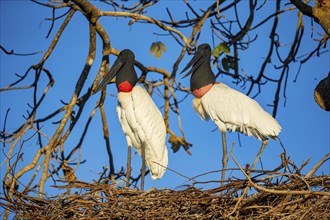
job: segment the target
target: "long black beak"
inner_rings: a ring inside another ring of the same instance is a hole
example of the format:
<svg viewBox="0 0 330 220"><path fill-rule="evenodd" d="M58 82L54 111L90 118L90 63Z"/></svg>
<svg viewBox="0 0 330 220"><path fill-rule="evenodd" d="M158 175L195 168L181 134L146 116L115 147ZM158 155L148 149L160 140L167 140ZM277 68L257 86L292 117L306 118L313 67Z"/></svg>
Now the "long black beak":
<svg viewBox="0 0 330 220"><path fill-rule="evenodd" d="M203 53L199 50L198 49L194 56L184 69L182 70L180 74L181 74L186 71L186 70L192 66L191 70L185 74L182 78L184 78L191 74L202 64L204 59L203 58Z"/></svg>
<svg viewBox="0 0 330 220"><path fill-rule="evenodd" d="M112 66L109 71L101 82L96 88L93 93L94 94L98 92L104 88L116 75L120 69L124 64L125 63L125 59L124 59L119 55L116 60L114 64Z"/></svg>

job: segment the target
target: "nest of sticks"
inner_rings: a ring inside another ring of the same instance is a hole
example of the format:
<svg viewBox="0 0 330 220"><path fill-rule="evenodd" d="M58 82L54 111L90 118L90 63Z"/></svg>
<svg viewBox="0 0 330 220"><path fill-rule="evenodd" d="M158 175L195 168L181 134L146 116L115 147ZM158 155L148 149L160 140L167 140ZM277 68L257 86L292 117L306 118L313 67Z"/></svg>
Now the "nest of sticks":
<svg viewBox="0 0 330 220"><path fill-rule="evenodd" d="M207 189L200 189L194 184L179 190L162 189L158 190L154 188L146 191L124 187L118 183L106 184L101 182L89 183L77 181L69 182L61 186L54 186L68 191L53 197L38 197L16 192L10 197L6 196L0 200L0 205L18 219L319 219L330 219L330 175L314 176L315 172L324 162L330 160L327 154L311 171L304 175L300 173L299 168L289 161L284 162L273 171L258 170L253 171L239 167L240 172L244 173L244 178L229 180L223 186ZM295 169L286 169L291 165Z"/></svg>

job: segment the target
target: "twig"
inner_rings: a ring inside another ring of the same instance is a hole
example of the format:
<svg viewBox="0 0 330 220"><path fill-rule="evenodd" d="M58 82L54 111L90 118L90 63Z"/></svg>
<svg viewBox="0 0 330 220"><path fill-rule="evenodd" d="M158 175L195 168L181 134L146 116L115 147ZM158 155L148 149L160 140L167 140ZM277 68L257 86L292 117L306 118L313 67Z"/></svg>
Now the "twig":
<svg viewBox="0 0 330 220"><path fill-rule="evenodd" d="M330 159L329 156L330 156L330 152L329 152L309 171L304 178L307 179L307 178L311 178L314 174L319 168L323 163Z"/></svg>
<svg viewBox="0 0 330 220"><path fill-rule="evenodd" d="M330 193L328 192L312 191L290 190L281 190L269 189L262 187L261 187L253 182L251 179L242 168L237 161L232 152L233 148L231 148L230 153L231 156L235 163L239 168L241 171L249 181L249 182L255 189L269 193L276 194L291 195L289 194L307 195L315 195L330 196Z"/></svg>

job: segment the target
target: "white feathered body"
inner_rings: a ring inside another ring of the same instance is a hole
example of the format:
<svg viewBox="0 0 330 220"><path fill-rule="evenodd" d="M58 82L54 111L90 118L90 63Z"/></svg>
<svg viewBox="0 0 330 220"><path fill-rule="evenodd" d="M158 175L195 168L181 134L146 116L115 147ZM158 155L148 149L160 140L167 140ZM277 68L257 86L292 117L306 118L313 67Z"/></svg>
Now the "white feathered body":
<svg viewBox="0 0 330 220"><path fill-rule="evenodd" d="M200 98L195 98L193 101L193 107L205 121L211 118L215 123L221 132L232 131L240 132L249 136L253 136L263 141L267 140L269 137L275 139L281 130L279 123L254 100L242 93L233 89L222 83L215 83L209 91Z"/></svg>
<svg viewBox="0 0 330 220"><path fill-rule="evenodd" d="M166 169L168 162L168 152L165 144L166 140L166 129L162 115L152 100L149 94L140 86L134 86L131 92L118 92L118 102L117 111L121 126L125 134L129 146L133 146L140 156L142 146L145 146L145 156L146 162L151 172L152 179L158 179L162 177ZM153 162L157 162L165 167L163 167Z"/></svg>

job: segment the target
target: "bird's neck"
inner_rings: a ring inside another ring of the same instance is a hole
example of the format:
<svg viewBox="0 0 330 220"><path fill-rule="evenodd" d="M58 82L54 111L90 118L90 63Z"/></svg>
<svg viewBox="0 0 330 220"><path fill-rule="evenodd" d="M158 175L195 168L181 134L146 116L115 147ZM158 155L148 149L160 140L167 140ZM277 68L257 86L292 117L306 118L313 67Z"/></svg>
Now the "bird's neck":
<svg viewBox="0 0 330 220"><path fill-rule="evenodd" d="M134 86L129 82L127 81L123 81L125 82L122 82L117 86L118 92L131 92Z"/></svg>
<svg viewBox="0 0 330 220"><path fill-rule="evenodd" d="M133 66L130 67L124 66L118 73L116 77L116 85L119 93L120 92L131 92L133 88L136 84L138 80L137 75L135 71Z"/></svg>
<svg viewBox="0 0 330 220"><path fill-rule="evenodd" d="M215 77L208 62L205 62L193 73L191 77L190 82L191 91L195 97L200 98L210 90L215 82Z"/></svg>
<svg viewBox="0 0 330 220"><path fill-rule="evenodd" d="M213 87L214 83L210 83L210 84L204 86L198 89L196 89L192 91L193 95L197 98L201 98Z"/></svg>

